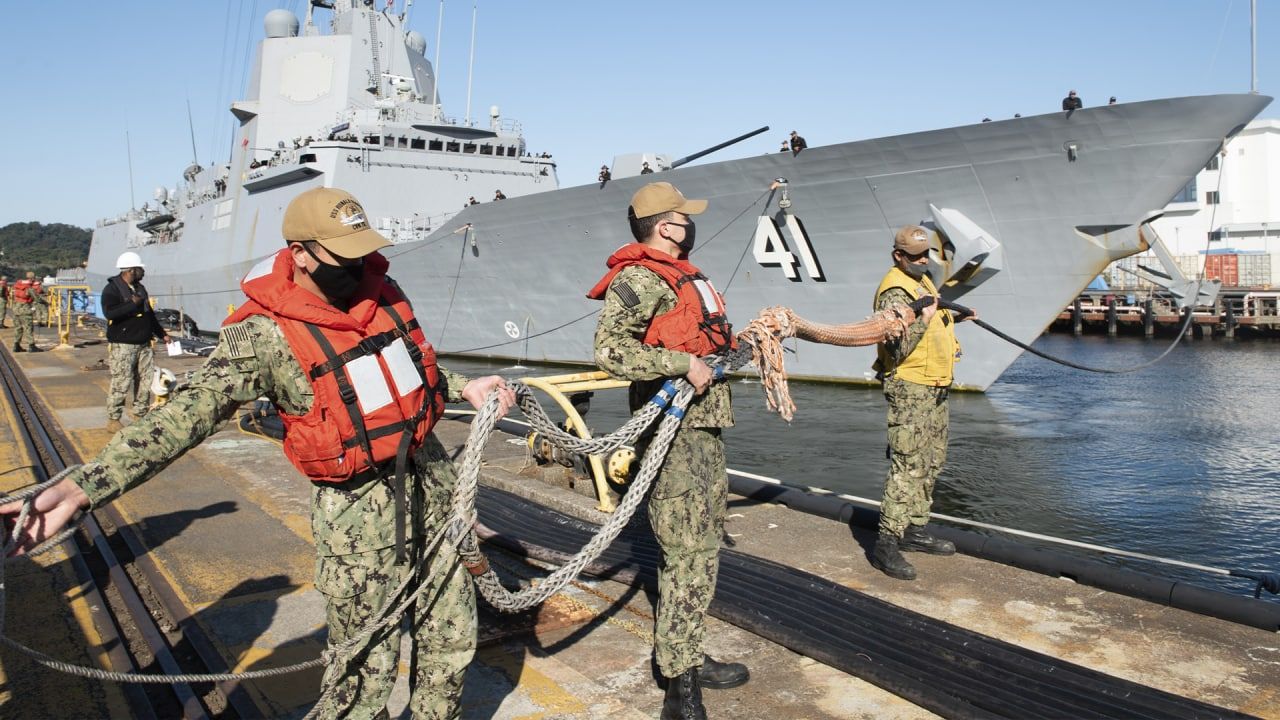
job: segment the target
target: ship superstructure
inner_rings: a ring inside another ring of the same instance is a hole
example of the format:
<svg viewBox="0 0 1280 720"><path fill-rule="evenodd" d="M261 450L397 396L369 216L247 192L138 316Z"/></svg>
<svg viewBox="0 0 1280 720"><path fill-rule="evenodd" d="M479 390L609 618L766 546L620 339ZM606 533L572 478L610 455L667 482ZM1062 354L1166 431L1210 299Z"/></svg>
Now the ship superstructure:
<svg viewBox="0 0 1280 720"><path fill-rule="evenodd" d="M519 128L492 110L487 128L444 117L422 35L405 29L404 18L352 0L335 0L327 33L320 33L310 12L302 24L286 11L271 11L247 98L231 108L240 125L230 164L189 168L176 191L157 191L158 205L98 224L89 263L90 282L99 284L112 273L116 253L135 248L147 258L149 288L162 306L180 308L210 330L242 299L237 282L252 265L279 249L283 209L298 192L320 185L342 187L362 200L374 226L394 241L392 269L440 352L529 360L591 363L595 304L584 297L614 249L631 240L624 215L632 192L650 180L671 180L688 196L709 198L710 210L699 218L694 260L725 294L733 321L743 324L765 305L786 305L815 322L847 322L869 314L874 290L887 267L894 228L921 222L933 232L932 274L946 296L978 309L986 321L1030 343L1108 263L1147 248L1155 236L1143 228L1223 144L1271 100L1258 95L1225 95L1148 101L1014 119L700 165L671 168L663 155L650 155L660 172L559 190L552 158L529 156ZM872 382L873 350L801 345L787 363L793 377ZM965 324L959 326L965 356L955 369L958 385L985 390L1016 357L1020 350Z"/></svg>

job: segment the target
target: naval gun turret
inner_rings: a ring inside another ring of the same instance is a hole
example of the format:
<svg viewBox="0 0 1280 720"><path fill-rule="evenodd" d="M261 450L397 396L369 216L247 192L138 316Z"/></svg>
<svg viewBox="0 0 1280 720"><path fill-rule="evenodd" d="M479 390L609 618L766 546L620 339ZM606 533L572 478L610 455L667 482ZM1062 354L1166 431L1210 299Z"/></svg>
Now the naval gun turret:
<svg viewBox="0 0 1280 720"><path fill-rule="evenodd" d="M611 172L612 178L623 178L646 174L646 164L651 172L657 172L676 168L714 152L770 130L767 125L757 129L691 154L672 161L668 155L653 153L634 153L615 156Z"/></svg>

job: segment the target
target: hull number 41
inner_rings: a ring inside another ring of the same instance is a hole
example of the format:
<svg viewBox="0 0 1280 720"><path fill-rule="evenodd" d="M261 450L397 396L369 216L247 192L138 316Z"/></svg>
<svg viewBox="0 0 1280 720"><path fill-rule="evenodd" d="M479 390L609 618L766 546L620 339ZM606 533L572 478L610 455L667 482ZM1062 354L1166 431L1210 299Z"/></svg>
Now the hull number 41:
<svg viewBox="0 0 1280 720"><path fill-rule="evenodd" d="M774 218L766 215L759 216L754 236L753 251L755 259L762 267L781 267L786 277L790 280L797 282L802 280L797 270L802 263L806 273L813 281L825 282L825 277L822 268L814 253L810 240L801 221L794 215L787 213L785 217L786 228L795 246L796 253L792 252L783 236L782 230Z"/></svg>

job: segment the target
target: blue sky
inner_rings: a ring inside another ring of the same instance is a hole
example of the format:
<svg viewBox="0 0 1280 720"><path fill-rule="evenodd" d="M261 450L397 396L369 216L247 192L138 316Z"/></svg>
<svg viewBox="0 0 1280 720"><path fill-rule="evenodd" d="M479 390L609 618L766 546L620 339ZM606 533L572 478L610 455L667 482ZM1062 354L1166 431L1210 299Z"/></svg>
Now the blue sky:
<svg viewBox="0 0 1280 720"><path fill-rule="evenodd" d="M528 147L555 155L563 187L592 181L598 168L618 153L648 151L680 157L765 124L772 131L710 157L716 160L774 151L792 128L813 146L1052 111L1069 88L1077 89L1087 105L1173 96L1249 91L1249 2L1245 0L1171 0L924 2L650 0L644 3L592 1L479 0L472 115L483 119L490 104L523 124ZM195 0L39 3L9 1L0 49L8 140L0 175L0 223L34 220L91 226L97 218L122 213L130 203L126 128L131 138L135 197L140 205L158 185L174 186L192 154L186 107L190 100L198 160L227 159L230 142L229 102L240 97L267 10L282 7L302 13L305 0ZM472 1L446 0L440 81L446 115L464 115ZM1280 2L1261 0L1259 14L1259 91L1274 96L1280 88ZM427 58L434 58L438 0L417 0L409 24L428 38ZM1280 118L1280 106L1271 106L1262 116Z"/></svg>

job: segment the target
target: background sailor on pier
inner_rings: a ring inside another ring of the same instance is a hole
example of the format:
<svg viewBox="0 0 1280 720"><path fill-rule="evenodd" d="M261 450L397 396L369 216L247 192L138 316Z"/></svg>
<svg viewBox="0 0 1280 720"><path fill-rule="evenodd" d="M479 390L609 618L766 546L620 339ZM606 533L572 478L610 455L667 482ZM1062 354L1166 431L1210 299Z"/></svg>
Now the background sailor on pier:
<svg viewBox="0 0 1280 720"><path fill-rule="evenodd" d="M287 247L252 270L241 285L251 299L229 319L209 360L168 403L116 434L96 458L38 496L27 524L24 551L57 533L78 510L102 505L153 476L216 430L241 404L267 396L285 419L285 454L312 483L312 527L317 555L315 586L326 598L329 642L336 645L356 635L423 555L425 540L447 521L455 473L446 451L431 430L445 403L466 400L479 409L490 391L498 389L502 414L514 403L514 395L497 375L470 380L436 365L434 351L395 283L385 276L388 262L376 251L391 244L368 226L363 207L344 190L318 188L301 193L286 209L282 228ZM440 554L423 568L435 585L425 594L434 604L412 615L413 651L410 708L416 718L452 718L458 711L464 672L475 651L476 627L474 589L468 572ZM373 717L383 714L397 674L400 643L398 622L380 633L338 674L336 687L321 710L321 717ZM327 347L333 357L317 372L318 362L302 362ZM9 504L0 513L16 516L19 505ZM401 431L375 433L396 424ZM396 561L403 539L406 557Z"/></svg>
<svg viewBox="0 0 1280 720"><path fill-rule="evenodd" d="M8 275L0 277L0 328L5 327L5 319L9 302L9 297L11 290Z"/></svg>
<svg viewBox="0 0 1280 720"><path fill-rule="evenodd" d="M170 337L159 322L150 304L147 290L141 281L145 273L144 265L138 253L128 251L119 256L115 265L121 272L110 279L101 294L101 307L107 320L108 360L111 380L107 403L107 418L109 422L120 420L127 397L132 396L132 416L140 419L148 410L150 399L150 387L154 370L153 338L168 344Z"/></svg>
<svg viewBox="0 0 1280 720"><path fill-rule="evenodd" d="M720 295L686 258L694 246L696 226L691 216L704 212L708 201L687 199L669 182L648 183L634 194L627 213L635 243L623 246L608 259L609 271L587 296L605 301L594 337L595 359L600 368L617 378L631 380L630 403L633 412L653 395L667 378L684 376L697 391L654 482L649 503L650 523L662 552L654 643L658 669L669 680L661 718L704 719L700 687L729 688L746 683L749 673L743 664L718 662L704 655L705 618L715 589L727 494L727 477L722 428L733 426L730 386L718 381L700 357L728 350L735 342ZM652 435L637 442L637 454L642 456Z"/></svg>
<svg viewBox="0 0 1280 720"><path fill-rule="evenodd" d="M927 311L900 338L879 343L875 369L882 382L888 406L888 445L890 465L880 510L879 536L872 554L872 565L893 577L906 580L916 579L916 569L901 556L900 549L948 556L956 551L953 543L930 536L924 528L928 521L934 485L945 461L948 438L948 394L953 378L953 367L961 352L954 330L955 322L966 318L954 316L952 310ZM928 274L929 235L923 227L909 224L895 234L892 255L895 264L882 279L873 302L877 311L939 293Z"/></svg>
<svg viewBox="0 0 1280 720"><path fill-rule="evenodd" d="M34 319L37 311L47 308L47 303L42 286L33 271L27 271L25 278L16 282L11 290L15 331L13 347L13 352L24 352L23 343L24 336L27 343L25 351L34 352L40 351L35 343L34 328Z"/></svg>

